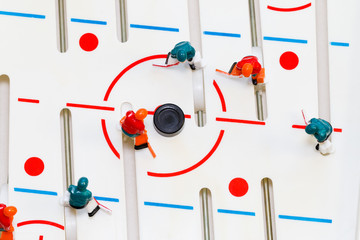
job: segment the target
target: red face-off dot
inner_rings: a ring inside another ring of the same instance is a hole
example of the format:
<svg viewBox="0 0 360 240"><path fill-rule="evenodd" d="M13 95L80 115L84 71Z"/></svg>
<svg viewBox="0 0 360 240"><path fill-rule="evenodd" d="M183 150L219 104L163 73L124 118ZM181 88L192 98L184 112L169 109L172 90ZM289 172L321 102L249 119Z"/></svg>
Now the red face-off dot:
<svg viewBox="0 0 360 240"><path fill-rule="evenodd" d="M85 33L87 34L82 35L79 41L80 46L84 51L88 51L89 52L95 50L97 48L99 41L95 34L89 33Z"/></svg>
<svg viewBox="0 0 360 240"><path fill-rule="evenodd" d="M280 64L284 69L288 70L292 70L296 68L298 66L299 60L298 56L293 52L289 51L285 52L280 56Z"/></svg>
<svg viewBox="0 0 360 240"><path fill-rule="evenodd" d="M35 157L31 157L25 162L24 167L25 170L28 175L33 176L37 176L41 174L43 172L44 168L44 162L39 158Z"/></svg>
<svg viewBox="0 0 360 240"><path fill-rule="evenodd" d="M234 178L229 184L229 190L232 195L236 197L241 197L245 195L248 191L249 187L247 181L241 178Z"/></svg>

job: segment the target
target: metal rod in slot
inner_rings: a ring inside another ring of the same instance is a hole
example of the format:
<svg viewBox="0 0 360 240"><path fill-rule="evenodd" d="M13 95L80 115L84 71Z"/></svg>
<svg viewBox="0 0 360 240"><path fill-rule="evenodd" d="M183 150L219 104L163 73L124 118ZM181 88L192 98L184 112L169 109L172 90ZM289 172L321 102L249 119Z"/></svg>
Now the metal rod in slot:
<svg viewBox="0 0 360 240"><path fill-rule="evenodd" d="M67 51L67 36L66 19L65 0L57 0L57 8L58 22L58 26L59 36L58 34L59 40L59 51L63 53Z"/></svg>
<svg viewBox="0 0 360 240"><path fill-rule="evenodd" d="M194 107L194 111L197 116L197 122L199 127L203 127L206 123L206 113L205 101L204 78L204 74L203 69L199 69L192 72L193 89ZM200 19L200 15L199 0L188 0L188 11L189 21L190 41L192 45L196 50L202 54L202 47Z"/></svg>
<svg viewBox="0 0 360 240"><path fill-rule="evenodd" d="M261 183L262 186L264 210L265 223L265 227L266 239L269 240L274 240L276 239L274 219L274 212L272 196L273 196L272 191L272 183L271 179L267 178L264 178Z"/></svg>
<svg viewBox="0 0 360 240"><path fill-rule="evenodd" d="M330 122L330 84L329 77L330 79L329 66L329 51L328 28L327 1L317 0L315 9L316 11L316 38L317 60L317 69L318 91L318 99L319 117L320 117Z"/></svg>
<svg viewBox="0 0 360 240"><path fill-rule="evenodd" d="M198 111L197 114L198 125L199 127L203 127L205 125L204 120L204 113L202 111Z"/></svg>
<svg viewBox="0 0 360 240"><path fill-rule="evenodd" d="M260 57L259 61L264 65L263 53L262 46L262 41L261 26L260 17L259 2L255 0L249 0L249 14L250 18L251 40L253 52L256 52L257 57ZM267 117L267 110L266 88L265 83L260 83L254 86L257 111L257 118L263 122Z"/></svg>
<svg viewBox="0 0 360 240"><path fill-rule="evenodd" d="M126 4L126 0L118 0L119 10L119 14L120 36L120 41L123 42L127 42L128 38L128 34L127 17Z"/></svg>
<svg viewBox="0 0 360 240"><path fill-rule="evenodd" d="M123 162L124 166L124 172L125 192L126 208L127 230L128 239L135 240L140 240L139 224L138 205L137 185L136 166L136 162L134 144L134 138L130 138L121 131L122 137L123 153L121 158ZM126 112L133 109L130 103L124 102L121 106L121 116L125 116Z"/></svg>
<svg viewBox="0 0 360 240"><path fill-rule="evenodd" d="M62 141L63 145L62 150L63 150L64 172L65 177L64 178L65 181L64 186L66 192L69 185L73 184L74 174L72 152L72 132L71 117L71 113L69 109L63 109L60 113L61 124L62 132ZM77 240L76 214L75 209L68 207L64 207L65 225L65 230L66 240Z"/></svg>
<svg viewBox="0 0 360 240"><path fill-rule="evenodd" d="M67 187L72 184L73 184L73 177L72 156L71 135L71 123L70 117L71 119L71 114L69 109L64 109L62 110L63 120L63 126L64 146L64 152L65 166L66 186Z"/></svg>
<svg viewBox="0 0 360 240"><path fill-rule="evenodd" d="M249 11L250 17L250 24L251 36L252 46L254 47L258 47L257 31L256 24L255 6L255 4L254 0L249 0L249 7L250 13Z"/></svg>
<svg viewBox="0 0 360 240"><path fill-rule="evenodd" d="M0 196L0 202L7 202L7 196L7 188L9 173L9 107L10 81L8 75L0 75Z"/></svg>
<svg viewBox="0 0 360 240"><path fill-rule="evenodd" d="M202 219L203 231L203 240L209 240L213 239L213 227L212 220L211 207L212 209L211 202L211 193L209 189L208 188L204 188L200 190L201 210Z"/></svg>

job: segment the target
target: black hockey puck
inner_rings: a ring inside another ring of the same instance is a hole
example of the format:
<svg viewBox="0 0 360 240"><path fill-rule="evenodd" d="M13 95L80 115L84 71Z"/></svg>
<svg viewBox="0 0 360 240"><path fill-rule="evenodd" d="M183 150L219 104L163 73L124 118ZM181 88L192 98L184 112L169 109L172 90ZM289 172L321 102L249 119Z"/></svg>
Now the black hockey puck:
<svg viewBox="0 0 360 240"><path fill-rule="evenodd" d="M162 105L157 108L154 114L153 122L156 130L160 134L167 137L171 137L176 135L180 133L183 127L185 121L185 117L183 112L181 108L174 104L168 103L163 105Z"/></svg>

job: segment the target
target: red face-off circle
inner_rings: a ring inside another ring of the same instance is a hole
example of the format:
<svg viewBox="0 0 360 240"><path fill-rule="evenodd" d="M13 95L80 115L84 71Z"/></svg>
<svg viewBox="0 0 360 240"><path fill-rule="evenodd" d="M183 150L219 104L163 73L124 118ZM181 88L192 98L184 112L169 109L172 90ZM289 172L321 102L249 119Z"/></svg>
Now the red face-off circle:
<svg viewBox="0 0 360 240"><path fill-rule="evenodd" d="M288 70L292 70L296 68L298 66L299 60L298 56L294 52L288 51L286 52L284 52L280 57L280 64L284 69Z"/></svg>
<svg viewBox="0 0 360 240"><path fill-rule="evenodd" d="M248 191L249 187L247 181L241 178L234 178L229 184L229 190L232 195L236 197L241 197L245 195Z"/></svg>
<svg viewBox="0 0 360 240"><path fill-rule="evenodd" d="M97 48L99 41L95 34L89 33L85 33L87 34L83 34L80 39L79 42L80 47L85 51L89 52L95 50Z"/></svg>
<svg viewBox="0 0 360 240"><path fill-rule="evenodd" d="M25 170L28 175L33 176L37 176L41 174L43 172L44 168L44 162L39 158L35 157L31 157L25 162L24 167Z"/></svg>

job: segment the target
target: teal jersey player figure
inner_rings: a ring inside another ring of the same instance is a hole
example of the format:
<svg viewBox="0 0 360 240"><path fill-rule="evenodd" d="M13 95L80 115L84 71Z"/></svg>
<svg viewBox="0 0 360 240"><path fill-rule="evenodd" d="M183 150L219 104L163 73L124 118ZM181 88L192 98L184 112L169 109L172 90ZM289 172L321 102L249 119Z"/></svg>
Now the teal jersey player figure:
<svg viewBox="0 0 360 240"><path fill-rule="evenodd" d="M328 139L333 131L333 129L330 123L322 119L318 118L312 118L309 122L305 129L306 133L312 135L317 139L318 143L316 146L316 150L318 150L324 155L329 154L334 152L334 149L332 144Z"/></svg>
<svg viewBox="0 0 360 240"><path fill-rule="evenodd" d="M197 68L202 67L201 58L200 54L196 51L195 52L195 48L191 46L190 42L186 41L179 42L181 43L176 44L174 48L169 52L165 63L167 66L170 57L176 61L181 62L183 62L188 61L189 65L190 66L192 70L196 70Z"/></svg>
<svg viewBox="0 0 360 240"><path fill-rule="evenodd" d="M68 188L68 192L70 193L69 200L69 205L72 207L76 209L81 209L85 207L87 208L88 213L89 217L93 217L100 208L97 204L95 200L93 199L91 191L87 190L88 183L88 179L85 177L83 177L78 180L78 182L77 186L71 184Z"/></svg>

